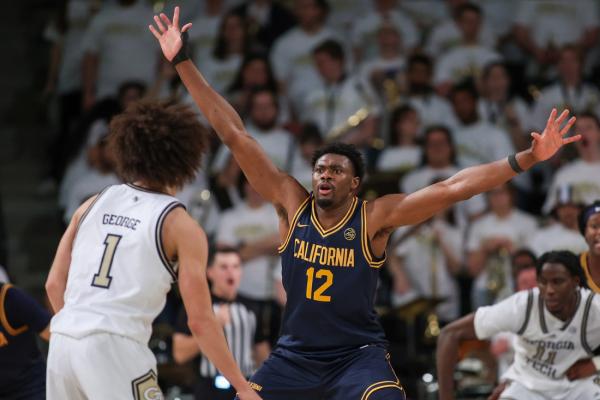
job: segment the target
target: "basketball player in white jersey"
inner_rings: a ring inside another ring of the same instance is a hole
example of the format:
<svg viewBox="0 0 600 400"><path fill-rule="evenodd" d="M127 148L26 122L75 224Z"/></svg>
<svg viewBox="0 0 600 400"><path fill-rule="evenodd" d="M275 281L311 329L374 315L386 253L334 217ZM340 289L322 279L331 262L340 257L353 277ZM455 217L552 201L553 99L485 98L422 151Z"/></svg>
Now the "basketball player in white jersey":
<svg viewBox="0 0 600 400"><path fill-rule="evenodd" d="M438 339L437 360L440 400L454 400L453 372L457 361L458 344L461 340L478 339L488 339L499 332L511 332L517 335L514 362L502 378L509 382L499 398L503 400L600 400L600 378L596 375L571 382L566 375L566 371L577 360L593 357L593 350L600 345L600 298L589 290L579 286L582 278L577 256L565 250L543 254L537 264L538 288L519 292L496 305L480 308L475 312L454 322L443 329Z"/></svg>
<svg viewBox="0 0 600 400"><path fill-rule="evenodd" d="M192 110L182 105L142 102L131 107L113 119L108 140L119 172L127 184L110 186L84 203L76 212L59 245L46 285L48 296L56 314L51 323L51 336L47 372L47 396L48 400L99 399L164 399L156 378L156 360L147 345L151 334L151 324L162 309L172 282L178 278L178 284L188 316L188 324L202 351L234 386L242 399L259 399L242 375L228 349L221 326L213 314L206 276L207 246L205 234L173 195L185 183L194 178L206 146L206 134Z"/></svg>

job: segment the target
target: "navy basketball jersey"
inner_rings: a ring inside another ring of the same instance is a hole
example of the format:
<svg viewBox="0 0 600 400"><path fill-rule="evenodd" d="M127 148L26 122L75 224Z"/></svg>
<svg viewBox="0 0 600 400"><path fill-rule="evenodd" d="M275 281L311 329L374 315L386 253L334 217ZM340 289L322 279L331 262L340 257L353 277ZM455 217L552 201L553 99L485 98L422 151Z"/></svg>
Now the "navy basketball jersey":
<svg viewBox="0 0 600 400"><path fill-rule="evenodd" d="M378 259L371 253L366 232L366 202L355 197L346 215L333 227L325 230L319 223L316 212L314 198L311 194L300 207L294 216L286 239L278 249L281 254L283 283L287 293L287 302L283 319L281 336L278 342L280 346L302 351L331 350L363 346L369 344L388 344L374 309L374 304L379 268L383 265L385 258Z"/></svg>

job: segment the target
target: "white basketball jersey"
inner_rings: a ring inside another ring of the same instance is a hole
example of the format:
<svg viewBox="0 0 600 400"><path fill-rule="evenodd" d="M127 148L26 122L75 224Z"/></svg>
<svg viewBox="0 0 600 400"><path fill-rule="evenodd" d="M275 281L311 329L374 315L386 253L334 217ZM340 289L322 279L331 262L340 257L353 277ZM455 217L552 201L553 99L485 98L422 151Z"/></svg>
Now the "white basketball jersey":
<svg viewBox="0 0 600 400"><path fill-rule="evenodd" d="M600 320L597 315L600 309L599 299L590 291L586 289L580 289L579 293L577 311L571 320L562 322L548 312L536 288L529 291L527 301L526 316L515 343L515 360L503 377L509 379L517 381L528 389L561 393L570 391L577 381L571 382L565 377L565 371L579 359L588 358L593 356L592 350L600 344Z"/></svg>
<svg viewBox="0 0 600 400"><path fill-rule="evenodd" d="M171 210L182 205L177 199L171 196L146 190L130 184L110 186L100 193L81 218L73 246L63 309L52 319L51 332L63 334L78 338L97 332L107 332L129 337L144 344L148 343L151 333L151 324L164 307L167 293L176 277L176 266L169 262L162 247L161 232L165 217Z"/></svg>

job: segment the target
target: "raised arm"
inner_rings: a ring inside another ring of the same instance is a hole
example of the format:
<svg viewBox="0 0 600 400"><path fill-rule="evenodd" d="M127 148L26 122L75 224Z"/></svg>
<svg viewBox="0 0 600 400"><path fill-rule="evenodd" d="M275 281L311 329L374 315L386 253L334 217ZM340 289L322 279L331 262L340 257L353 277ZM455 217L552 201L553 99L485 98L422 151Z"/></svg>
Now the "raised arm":
<svg viewBox="0 0 600 400"><path fill-rule="evenodd" d="M308 194L297 181L285 173L279 170L268 157L258 143L247 133L240 117L230 104L212 88L195 66L190 60L186 60L176 63L176 69L182 81L197 105L223 142L231 151L251 185L268 201L274 204L278 209L280 205L287 210L294 211ZM187 31L192 25L187 23L179 30L179 8L176 6L172 23L164 13L154 18L156 26L149 26L150 30L159 42L164 55L169 61L178 60L182 57L180 50L185 53Z"/></svg>
<svg viewBox="0 0 600 400"><path fill-rule="evenodd" d="M532 144L530 148L517 154L514 160L517 165L511 166L508 158L462 170L446 180L432 185L409 195L400 194L384 196L373 202L371 209L369 231L374 233L383 230L390 230L402 225L416 224L429 218L441 210L459 201L466 200L477 194L488 191L518 175L514 168L525 170L529 169L538 162L546 160L553 156L563 145L574 142L580 139L580 135L564 138L575 121L575 117L570 118L568 122L561 128L568 116L569 111L565 109L557 119L557 112L554 108L549 117L546 126L542 134L532 132Z"/></svg>

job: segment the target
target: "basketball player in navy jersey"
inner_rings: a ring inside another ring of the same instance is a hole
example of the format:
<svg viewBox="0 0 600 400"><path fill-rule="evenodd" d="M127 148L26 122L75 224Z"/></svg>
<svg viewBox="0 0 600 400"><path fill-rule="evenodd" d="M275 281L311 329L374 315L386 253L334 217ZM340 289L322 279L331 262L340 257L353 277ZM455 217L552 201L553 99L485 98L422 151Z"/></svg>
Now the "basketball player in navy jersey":
<svg viewBox="0 0 600 400"><path fill-rule="evenodd" d="M405 394L389 363L385 337L373 307L378 271L385 261L385 250L389 236L398 226L416 224L427 219L452 204L493 188L540 161L548 159L565 144L578 140L578 136L563 139L576 119L572 118L561 128L569 113L565 111L558 117L554 109L543 133L532 133L533 142L530 149L496 162L466 169L446 180L411 194L395 194L382 197L370 202L362 201L356 197L363 175L363 161L354 146L333 143L314 155L313 192L309 193L292 177L277 169L257 143L246 131L238 114L206 81L187 56L186 36L191 24L179 28L179 10L176 6L172 22L164 13L157 17L149 28L159 42L165 56L173 65L198 106L222 140L229 148L252 186L277 209L279 219L283 280L288 299L284 316L281 336L271 356L253 377L251 384L265 400L305 400L310 399L342 400L354 399L359 400L405 399Z"/></svg>

